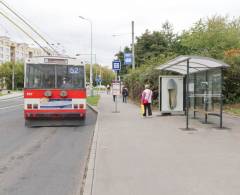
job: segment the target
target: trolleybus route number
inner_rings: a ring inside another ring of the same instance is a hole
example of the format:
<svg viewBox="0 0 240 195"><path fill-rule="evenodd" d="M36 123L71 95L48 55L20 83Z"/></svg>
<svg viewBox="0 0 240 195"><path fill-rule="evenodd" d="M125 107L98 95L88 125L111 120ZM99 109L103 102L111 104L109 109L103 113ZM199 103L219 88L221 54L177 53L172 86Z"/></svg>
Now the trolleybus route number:
<svg viewBox="0 0 240 195"><path fill-rule="evenodd" d="M70 67L69 69L69 73L72 74L78 74L80 71L79 67Z"/></svg>

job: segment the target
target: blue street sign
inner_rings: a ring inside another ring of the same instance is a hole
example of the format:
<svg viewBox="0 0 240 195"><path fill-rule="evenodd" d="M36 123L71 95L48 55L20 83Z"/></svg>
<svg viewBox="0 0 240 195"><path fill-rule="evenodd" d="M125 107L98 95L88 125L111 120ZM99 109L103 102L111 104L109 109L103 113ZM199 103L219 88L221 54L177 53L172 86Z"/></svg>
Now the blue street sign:
<svg viewBox="0 0 240 195"><path fill-rule="evenodd" d="M127 65L131 65L132 63L132 54L130 53L124 53L124 64Z"/></svg>
<svg viewBox="0 0 240 195"><path fill-rule="evenodd" d="M121 61L119 60L114 60L112 63L112 70L116 71L121 70Z"/></svg>
<svg viewBox="0 0 240 195"><path fill-rule="evenodd" d="M95 80L97 82L95 83L99 83L102 82L102 78L99 76L97 76Z"/></svg>

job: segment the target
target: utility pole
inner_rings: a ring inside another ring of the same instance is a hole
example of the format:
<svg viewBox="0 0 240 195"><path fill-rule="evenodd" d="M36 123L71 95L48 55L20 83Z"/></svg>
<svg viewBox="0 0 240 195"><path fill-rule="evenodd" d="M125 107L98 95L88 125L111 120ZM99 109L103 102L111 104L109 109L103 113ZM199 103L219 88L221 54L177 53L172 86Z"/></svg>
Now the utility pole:
<svg viewBox="0 0 240 195"><path fill-rule="evenodd" d="M132 69L135 69L135 58L134 45L134 21L132 21Z"/></svg>
<svg viewBox="0 0 240 195"><path fill-rule="evenodd" d="M93 44L92 29L92 21L90 20L89 19L91 28L90 31L91 29L91 56L90 71L90 84L91 96L93 96L93 64L92 60L93 62L92 58L92 54Z"/></svg>

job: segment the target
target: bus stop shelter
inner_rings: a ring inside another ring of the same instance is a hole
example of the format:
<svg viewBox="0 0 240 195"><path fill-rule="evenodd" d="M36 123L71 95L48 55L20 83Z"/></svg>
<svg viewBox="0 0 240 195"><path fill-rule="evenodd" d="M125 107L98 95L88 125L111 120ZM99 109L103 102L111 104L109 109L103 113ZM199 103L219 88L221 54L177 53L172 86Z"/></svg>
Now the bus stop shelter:
<svg viewBox="0 0 240 195"><path fill-rule="evenodd" d="M223 69L229 67L229 65L221 61L206 57L196 56L180 56L176 58L167 62L167 63L160 65L157 69L184 75L184 81L185 85L184 90L184 104L186 119L186 129L190 129L189 124L190 114L194 119L198 115L202 115L202 120L204 123L208 123L208 116L212 115L219 117L219 124L220 128L223 128Z"/></svg>

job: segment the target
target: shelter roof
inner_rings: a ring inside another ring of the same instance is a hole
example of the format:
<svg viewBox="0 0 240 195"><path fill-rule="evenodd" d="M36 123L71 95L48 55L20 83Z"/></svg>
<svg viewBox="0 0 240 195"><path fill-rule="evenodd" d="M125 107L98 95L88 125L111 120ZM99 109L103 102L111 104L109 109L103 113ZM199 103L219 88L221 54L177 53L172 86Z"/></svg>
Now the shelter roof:
<svg viewBox="0 0 240 195"><path fill-rule="evenodd" d="M220 68L225 68L229 67L229 65L223 62L212 58L199 56L178 56L178 57L172 60L171 60L164 64L158 66L156 69L162 70L176 72L186 76L187 72L187 62L189 59L189 72L190 74L195 73L202 71L206 71L211 69Z"/></svg>

